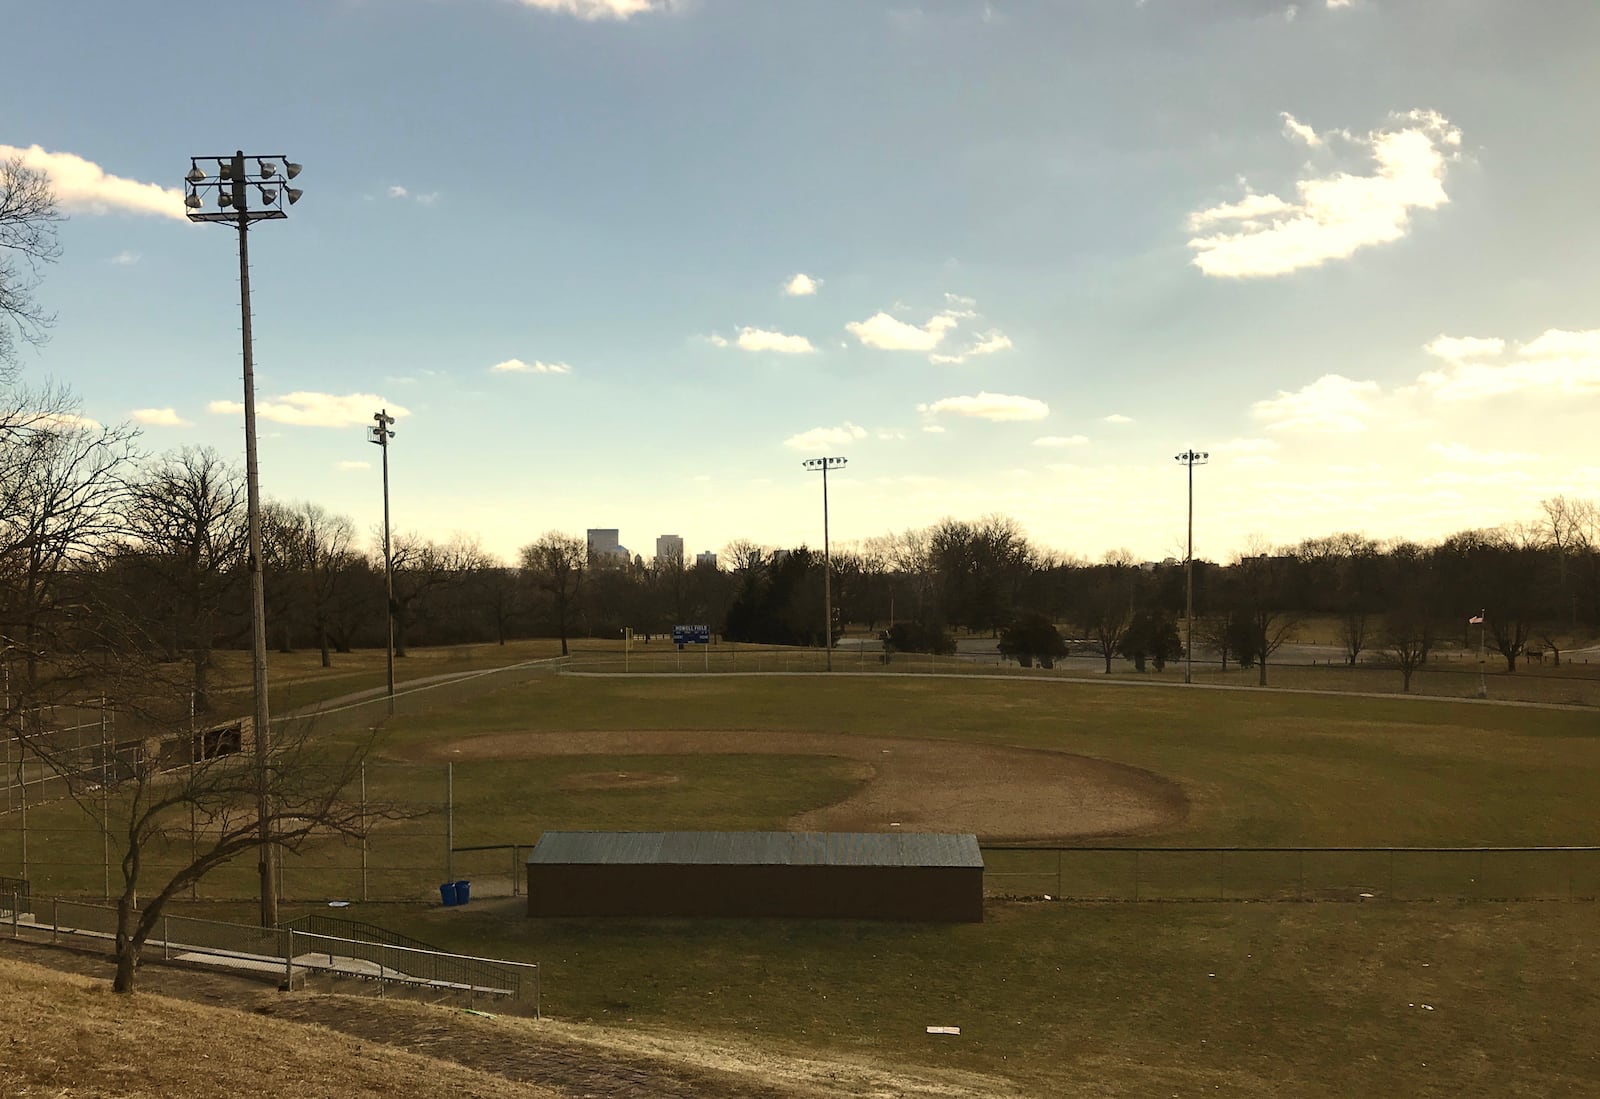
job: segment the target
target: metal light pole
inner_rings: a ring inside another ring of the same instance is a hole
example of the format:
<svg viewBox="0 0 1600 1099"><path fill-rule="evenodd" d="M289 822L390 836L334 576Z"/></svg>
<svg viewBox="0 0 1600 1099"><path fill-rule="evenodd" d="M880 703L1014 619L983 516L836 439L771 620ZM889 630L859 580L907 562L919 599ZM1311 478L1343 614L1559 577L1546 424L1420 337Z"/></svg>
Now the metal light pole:
<svg viewBox="0 0 1600 1099"><path fill-rule="evenodd" d="M303 194L278 178L280 160L287 180L295 179L302 167L281 156L249 156L237 150L233 155L193 157L187 175L185 204L189 220L234 225L238 231L243 357L243 384L246 457L249 567L252 601L254 729L260 850L259 864L260 920L265 928L277 925L278 902L268 788L270 745L263 572L248 255L248 229L256 221L282 219ZM246 161L253 162L258 178L250 178ZM251 188L256 188L257 206L251 207ZM208 197L218 209L207 209Z"/></svg>
<svg viewBox="0 0 1600 1099"><path fill-rule="evenodd" d="M1195 465L1207 464L1209 457L1208 452L1197 452L1191 449L1175 456L1175 460L1187 466L1188 495L1187 546L1185 564L1186 594L1185 643L1186 652L1185 683L1192 684L1192 656L1193 592L1192 588L1193 562L1193 472Z"/></svg>
<svg viewBox="0 0 1600 1099"><path fill-rule="evenodd" d="M825 611L824 625L825 651L825 669L831 672L831 654L833 646L833 628L831 594L831 554L829 537L827 475L828 470L842 468L847 464L847 459L842 457L826 457L806 460L803 464L809 470L822 472L825 564L824 581Z"/></svg>
<svg viewBox="0 0 1600 1099"><path fill-rule="evenodd" d="M387 631L386 670L388 705L388 713L392 716L395 710L394 649L394 611L387 452L389 441L396 433L388 427L396 421L384 409L374 415L375 426L369 429L369 441L380 446L382 453L382 467L384 514L384 528L383 545L386 585Z"/></svg>

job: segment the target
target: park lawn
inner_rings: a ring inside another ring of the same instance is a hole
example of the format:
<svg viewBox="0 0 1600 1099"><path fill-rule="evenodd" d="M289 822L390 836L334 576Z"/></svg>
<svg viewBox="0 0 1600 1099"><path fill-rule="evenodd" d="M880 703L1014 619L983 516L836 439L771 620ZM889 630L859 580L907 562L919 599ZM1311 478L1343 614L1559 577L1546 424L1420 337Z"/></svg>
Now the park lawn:
<svg viewBox="0 0 1600 1099"><path fill-rule="evenodd" d="M853 733L936 738L1072 752L1145 768L1181 784L1191 802L1187 822L1144 840L1186 844L1293 845L1526 845L1591 843L1600 791L1600 717L1593 713L1416 700L1261 692L1196 691L1082 682L880 677L750 677L618 679L528 675L462 699L445 690L417 697L387 728L389 750L477 734L605 729L747 730ZM543 762L506 762L506 770L537 770Z"/></svg>
<svg viewBox="0 0 1600 1099"><path fill-rule="evenodd" d="M369 917L447 949L540 962L546 1013L561 1019L755 1039L788 1053L869 1055L905 1064L1003 1075L1040 1095L1138 1096L1205 1093L1235 1096L1461 1095L1585 1095L1600 1087L1600 1051L1584 1037L1600 1028L1600 964L1592 904L1133 904L989 903L983 925L906 925L858 921L722 920L533 920L518 899L450 909L388 907ZM961 1026L960 1038L926 1036L928 1025Z"/></svg>

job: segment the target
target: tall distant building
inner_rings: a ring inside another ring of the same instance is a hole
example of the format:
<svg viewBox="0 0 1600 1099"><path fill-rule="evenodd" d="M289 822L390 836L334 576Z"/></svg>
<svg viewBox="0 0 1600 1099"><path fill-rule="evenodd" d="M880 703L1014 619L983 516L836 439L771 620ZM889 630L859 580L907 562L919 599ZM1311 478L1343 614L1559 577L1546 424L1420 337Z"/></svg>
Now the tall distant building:
<svg viewBox="0 0 1600 1099"><path fill-rule="evenodd" d="M619 544L619 529L614 528L606 529L591 528L586 531L588 558L592 560L603 557L612 557L626 554L626 550Z"/></svg>
<svg viewBox="0 0 1600 1099"><path fill-rule="evenodd" d="M659 535L656 541L655 557L658 562L665 562L669 560L675 560L681 564L684 559L684 544L682 536L670 534Z"/></svg>
<svg viewBox="0 0 1600 1099"><path fill-rule="evenodd" d="M717 554L712 551L703 551L697 554L695 561L696 567L708 567L712 569L717 569Z"/></svg>

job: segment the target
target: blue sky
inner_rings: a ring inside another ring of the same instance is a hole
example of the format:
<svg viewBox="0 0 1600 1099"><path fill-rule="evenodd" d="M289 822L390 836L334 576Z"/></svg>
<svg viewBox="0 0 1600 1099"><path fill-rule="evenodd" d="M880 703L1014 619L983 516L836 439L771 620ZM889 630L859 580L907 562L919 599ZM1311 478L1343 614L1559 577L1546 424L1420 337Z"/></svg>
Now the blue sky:
<svg viewBox="0 0 1600 1099"><path fill-rule="evenodd" d="M441 538L463 531L506 558L546 530L612 526L647 556L658 533L682 534L691 553L743 537L774 545L820 541L820 491L803 458L848 456L830 483L833 537L842 543L951 517L1011 514L1043 545L1092 557L1121 546L1144 558L1182 554L1185 480L1172 456L1191 445L1214 456L1196 475L1196 554L1224 559L1254 537L1280 542L1341 530L1418 538L1533 516L1542 497L1600 495L1600 463L1589 441L1600 409L1600 270L1594 266L1596 152L1582 126L1600 96L1600 8L1588 0L1299 0L305 0L249 9L79 0L7 4L8 63L0 69L0 145L51 174L70 220L37 297L60 318L47 346L21 355L28 377L68 382L97 421L141 420L149 451L199 444L242 455L235 234L183 220L180 187L192 154L283 153L304 164L302 202L251 235L263 492L281 500L314 499L370 530L382 519L376 449L362 441L372 411L402 409L391 461L395 527Z"/></svg>

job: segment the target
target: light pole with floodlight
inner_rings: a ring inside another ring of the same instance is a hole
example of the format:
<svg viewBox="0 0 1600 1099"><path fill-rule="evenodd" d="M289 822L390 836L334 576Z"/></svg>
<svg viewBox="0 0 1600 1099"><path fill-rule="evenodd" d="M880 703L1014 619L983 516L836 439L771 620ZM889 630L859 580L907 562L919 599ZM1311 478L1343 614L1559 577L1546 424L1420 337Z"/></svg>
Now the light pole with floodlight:
<svg viewBox="0 0 1600 1099"><path fill-rule="evenodd" d="M1188 503L1187 544L1185 564L1186 592L1185 646L1186 650L1185 683L1192 684L1193 597L1192 585L1193 565L1193 473L1195 465L1207 464L1209 457L1208 452L1197 452L1191 449L1175 456L1175 460L1187 466L1188 490Z"/></svg>
<svg viewBox="0 0 1600 1099"><path fill-rule="evenodd" d="M390 427L396 419L388 415L386 408L374 415L375 426L369 429L369 441L380 446L382 453L382 471L384 514L383 546L386 584L387 632L386 665L388 712L392 717L395 706L394 653L394 598L393 593L387 446L396 433Z"/></svg>
<svg viewBox="0 0 1600 1099"><path fill-rule="evenodd" d="M806 469L821 472L823 493L825 569L824 577L825 617L825 669L831 672L831 655L833 644L833 628L831 594L831 554L829 536L827 474L830 469L843 468L847 463L847 459L842 457L826 457L805 460L803 464Z"/></svg>
<svg viewBox="0 0 1600 1099"><path fill-rule="evenodd" d="M185 206L189 220L236 226L238 234L243 358L243 379L247 492L249 573L251 578L253 643L252 674L258 819L260 830L260 917L263 927L276 926L278 908L274 869L275 853L272 845L267 770L270 747L263 571L248 254L248 229L256 222L286 218L288 207L298 201L302 192L286 185L301 172L301 166L280 155L248 156L239 151L229 155L192 157L186 183ZM254 162L256 179L248 173L246 161ZM279 180L279 161L283 166L283 180Z"/></svg>

